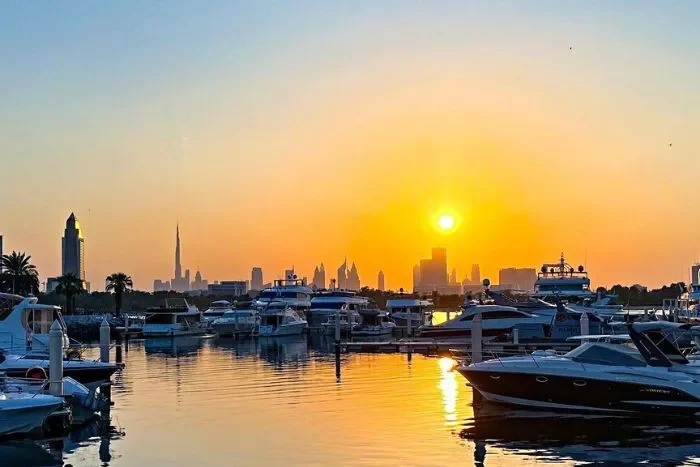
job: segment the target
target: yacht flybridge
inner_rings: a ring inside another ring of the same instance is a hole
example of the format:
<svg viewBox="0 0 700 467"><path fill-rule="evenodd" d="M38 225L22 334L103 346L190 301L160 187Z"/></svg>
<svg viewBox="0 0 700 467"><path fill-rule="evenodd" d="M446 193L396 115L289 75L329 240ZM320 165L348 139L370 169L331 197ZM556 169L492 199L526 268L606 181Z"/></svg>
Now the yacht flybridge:
<svg viewBox="0 0 700 467"><path fill-rule="evenodd" d="M50 305L38 304L38 297L25 297L0 292L0 347L7 352L22 354L29 351L48 352L48 335L50 327L55 320L59 321L63 332L64 348L69 348L69 340L66 332L67 328L60 311L60 307Z"/></svg>
<svg viewBox="0 0 700 467"><path fill-rule="evenodd" d="M552 297L559 297L565 299L594 299L596 295L590 289L590 280L584 266L579 265L576 269L567 263L562 252L559 262L543 264L535 282L533 297L545 299Z"/></svg>
<svg viewBox="0 0 700 467"><path fill-rule="evenodd" d="M353 291L339 290L319 291L311 299L311 304L310 309L307 313L309 325L314 328L321 328L324 324L328 323L330 319L334 320L337 313L351 316L350 321L359 322L359 311L369 308L370 300L366 297L359 296Z"/></svg>
<svg viewBox="0 0 700 467"><path fill-rule="evenodd" d="M634 346L602 342L586 342L565 355L557 355L550 351L540 351L524 356L500 358L460 366L458 370L487 401L527 407L611 413L644 412L660 415L700 416L700 366L691 364L673 345L658 345L630 324L628 330Z"/></svg>
<svg viewBox="0 0 700 467"><path fill-rule="evenodd" d="M281 279L275 280L272 287L263 290L253 305L260 309L263 309L272 302L282 302L288 307L295 311L302 313L305 318L311 306L311 297L313 293L312 289L308 287L302 279L298 279L296 275L292 274L286 279Z"/></svg>

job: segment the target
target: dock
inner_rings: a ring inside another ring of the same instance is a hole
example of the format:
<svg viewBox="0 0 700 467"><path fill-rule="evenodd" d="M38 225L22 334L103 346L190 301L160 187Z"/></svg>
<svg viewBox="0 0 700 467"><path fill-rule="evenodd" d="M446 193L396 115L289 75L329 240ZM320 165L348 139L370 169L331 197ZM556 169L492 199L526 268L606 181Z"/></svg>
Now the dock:
<svg viewBox="0 0 700 467"><path fill-rule="evenodd" d="M410 352L428 355L467 356L471 350L471 344L467 342L453 341L419 340L399 339L376 342L365 342L359 341L343 343L342 347L346 353L405 353ZM581 343L575 342L546 342L506 343L484 343L482 350L485 357L492 355L520 355L530 353L537 350L553 350L559 352L567 352L577 347Z"/></svg>

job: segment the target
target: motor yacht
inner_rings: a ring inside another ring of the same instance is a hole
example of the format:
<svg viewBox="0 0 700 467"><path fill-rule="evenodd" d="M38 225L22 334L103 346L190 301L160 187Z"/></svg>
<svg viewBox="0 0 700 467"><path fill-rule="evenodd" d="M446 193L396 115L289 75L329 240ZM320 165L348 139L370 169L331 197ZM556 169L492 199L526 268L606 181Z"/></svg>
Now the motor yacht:
<svg viewBox="0 0 700 467"><path fill-rule="evenodd" d="M342 309L344 310L337 310L335 314L328 315L328 320L322 324L323 333L329 335L335 333L336 326L336 322L339 322L339 328L341 335L346 335L351 334L354 329L362 323L360 312L356 311L351 311Z"/></svg>
<svg viewBox="0 0 700 467"><path fill-rule="evenodd" d="M213 320L210 324L213 331L220 336L230 336L236 334L252 334L257 333L258 327L260 320L259 313L257 309L250 307L244 307L242 308L236 308L225 312L222 317Z"/></svg>
<svg viewBox="0 0 700 467"><path fill-rule="evenodd" d="M303 280L299 279L293 273L286 279L275 280L272 287L263 290L253 305L259 309L263 309L271 302L283 302L286 306L299 313L306 319L311 305L312 289L307 286Z"/></svg>
<svg viewBox="0 0 700 467"><path fill-rule="evenodd" d="M487 401L534 408L574 411L618 413L643 412L658 415L700 416L700 367L691 364L672 346L664 352L646 335L640 332L631 324L628 329L633 346L602 342L586 342L564 355L557 355L550 351L538 351L526 356L498 358L468 365L461 365L458 370Z"/></svg>
<svg viewBox="0 0 700 467"><path fill-rule="evenodd" d="M0 392L0 436L27 434L41 427L45 420L55 412L64 406L64 401L62 398L49 395L28 393L26 392Z"/></svg>
<svg viewBox="0 0 700 467"><path fill-rule="evenodd" d="M569 301L571 300L594 299L597 295L590 290L590 280L587 273L582 265L575 268L566 263L563 252L558 263L547 263L543 264L535 282L533 296L537 298L541 298L545 300L555 297Z"/></svg>
<svg viewBox="0 0 700 467"><path fill-rule="evenodd" d="M432 322L433 302L430 300L426 300L413 297L397 296L387 300L386 305L387 312L396 325L400 327L406 327L410 319L412 329L417 329L419 326L428 325Z"/></svg>
<svg viewBox="0 0 700 467"><path fill-rule="evenodd" d="M271 300L259 313L260 320L258 328L258 335L261 337L295 335L301 334L307 329L307 322L301 314L290 306L284 301L276 302Z"/></svg>
<svg viewBox="0 0 700 467"><path fill-rule="evenodd" d="M210 324L212 322L216 319L220 318L227 312L232 310L232 304L226 300L219 300L211 303L209 308L205 311L202 314L203 321Z"/></svg>
<svg viewBox="0 0 700 467"><path fill-rule="evenodd" d="M345 314L353 315L352 321L359 322L359 310L368 309L370 301L367 297L358 296L355 291L335 290L317 292L311 299L310 309L307 313L310 328L320 328L329 321L330 317L334 317L339 310L343 310Z"/></svg>
<svg viewBox="0 0 700 467"><path fill-rule="evenodd" d="M64 357L63 366L63 372L64 376L72 377L79 382L88 385L98 385L102 383L110 381L111 376L119 369L119 366L113 363L108 363L77 358L72 358ZM49 357L48 353L39 353L33 352L20 355L7 353L0 349L0 372L4 372L7 376L19 378L31 377L31 371L35 369L43 369L45 375L49 375Z"/></svg>
<svg viewBox="0 0 700 467"><path fill-rule="evenodd" d="M48 352L48 332L55 319L60 323L63 334L64 348L68 348L70 343L67 333L67 327L60 311L60 307L50 305L38 304L38 297L24 297L12 294L0 293L0 348L10 353L22 354L31 351Z"/></svg>
<svg viewBox="0 0 700 467"><path fill-rule="evenodd" d="M390 336L396 327L396 325L390 318L388 314L384 311L376 309L366 309L359 312L361 319L360 325L355 326L352 330L353 337L377 337Z"/></svg>
<svg viewBox="0 0 700 467"><path fill-rule="evenodd" d="M145 320L143 327L143 336L147 338L154 337L171 337L193 335L200 335L206 333L206 324L203 322L200 311L194 306L188 304L186 300L183 300L184 304L179 304L172 307L166 299L165 305L161 307L156 307L148 308L146 313Z"/></svg>

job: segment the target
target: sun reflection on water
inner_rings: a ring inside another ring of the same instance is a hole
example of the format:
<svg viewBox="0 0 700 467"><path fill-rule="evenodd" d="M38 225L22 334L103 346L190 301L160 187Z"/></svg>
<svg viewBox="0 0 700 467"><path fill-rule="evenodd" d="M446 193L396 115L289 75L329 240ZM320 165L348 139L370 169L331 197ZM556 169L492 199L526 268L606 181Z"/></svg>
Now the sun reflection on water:
<svg viewBox="0 0 700 467"><path fill-rule="evenodd" d="M438 359L438 363L441 373L441 377L438 386L442 393L442 398L447 426L452 426L456 424L459 417L457 410L458 383L456 378L457 374L454 370L456 362L452 358L446 357Z"/></svg>

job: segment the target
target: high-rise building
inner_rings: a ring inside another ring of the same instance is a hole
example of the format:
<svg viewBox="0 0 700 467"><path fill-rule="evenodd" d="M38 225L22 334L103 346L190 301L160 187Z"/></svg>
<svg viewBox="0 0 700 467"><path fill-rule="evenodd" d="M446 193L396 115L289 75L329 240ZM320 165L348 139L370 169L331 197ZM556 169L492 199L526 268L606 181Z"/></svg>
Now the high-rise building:
<svg viewBox="0 0 700 467"><path fill-rule="evenodd" d="M416 278L416 271L414 267L414 291L423 294L432 293L434 290L441 294L457 294L461 293L461 285L455 282L451 284L448 280L447 265L447 254L445 248L432 248L431 259L421 259L419 265L419 274ZM415 286L417 278L418 280Z"/></svg>
<svg viewBox="0 0 700 467"><path fill-rule="evenodd" d="M346 288L349 290L360 290L361 287L359 275L357 268L354 262L353 262L349 272L348 271L346 282Z"/></svg>
<svg viewBox="0 0 700 467"><path fill-rule="evenodd" d="M471 283L476 285L480 285L481 281L479 264L474 264L472 265L471 274Z"/></svg>
<svg viewBox="0 0 700 467"><path fill-rule="evenodd" d="M247 281L221 281L218 283L208 285L208 292L210 296L233 297L238 297L247 293Z"/></svg>
<svg viewBox="0 0 700 467"><path fill-rule="evenodd" d="M499 270L499 286L502 288L509 288L518 290L533 291L535 282L537 278L536 270L533 268L505 268Z"/></svg>
<svg viewBox="0 0 700 467"><path fill-rule="evenodd" d="M325 289L326 285L325 272L325 268L323 263L321 263L320 267L316 267L314 270L314 273L312 281L312 287L316 289Z"/></svg>
<svg viewBox="0 0 700 467"><path fill-rule="evenodd" d="M415 291L420 285L421 279L420 272L421 272L419 263L413 266L413 290Z"/></svg>
<svg viewBox="0 0 700 467"><path fill-rule="evenodd" d="M83 234L81 230L80 225L73 212L67 220L62 241L62 275L72 274L84 281L86 277L85 270L85 262L84 258L85 250Z"/></svg>
<svg viewBox="0 0 700 467"><path fill-rule="evenodd" d="M338 268L337 273L337 288L342 289L347 289L347 257L343 264Z"/></svg>
<svg viewBox="0 0 700 467"><path fill-rule="evenodd" d="M451 284L457 284L457 273L455 268L453 268L450 275L449 282Z"/></svg>
<svg viewBox="0 0 700 467"><path fill-rule="evenodd" d="M378 274L378 290L380 291L384 291L385 289L385 278L384 274L382 270L380 270Z"/></svg>
<svg viewBox="0 0 700 467"><path fill-rule="evenodd" d="M178 292L187 292L190 287L190 283L189 270L185 271L184 278L182 274L181 257L181 252L179 230L179 223L176 226L176 236L175 259L175 273L173 278L170 283L172 289Z"/></svg>
<svg viewBox="0 0 700 467"><path fill-rule="evenodd" d="M171 286L169 281L163 281L156 279L155 281L154 279L153 290L155 292L167 292L171 290ZM47 287L48 289L48 284Z"/></svg>
<svg viewBox="0 0 700 467"><path fill-rule="evenodd" d="M190 290L195 291L203 291L207 290L208 286L208 281L203 279L201 274L199 270L198 270L195 275L195 279L194 280L191 284Z"/></svg>
<svg viewBox="0 0 700 467"><path fill-rule="evenodd" d="M263 289L263 271L261 267L253 267L251 273L251 280L250 284L251 286L251 290L255 290L259 291Z"/></svg>

